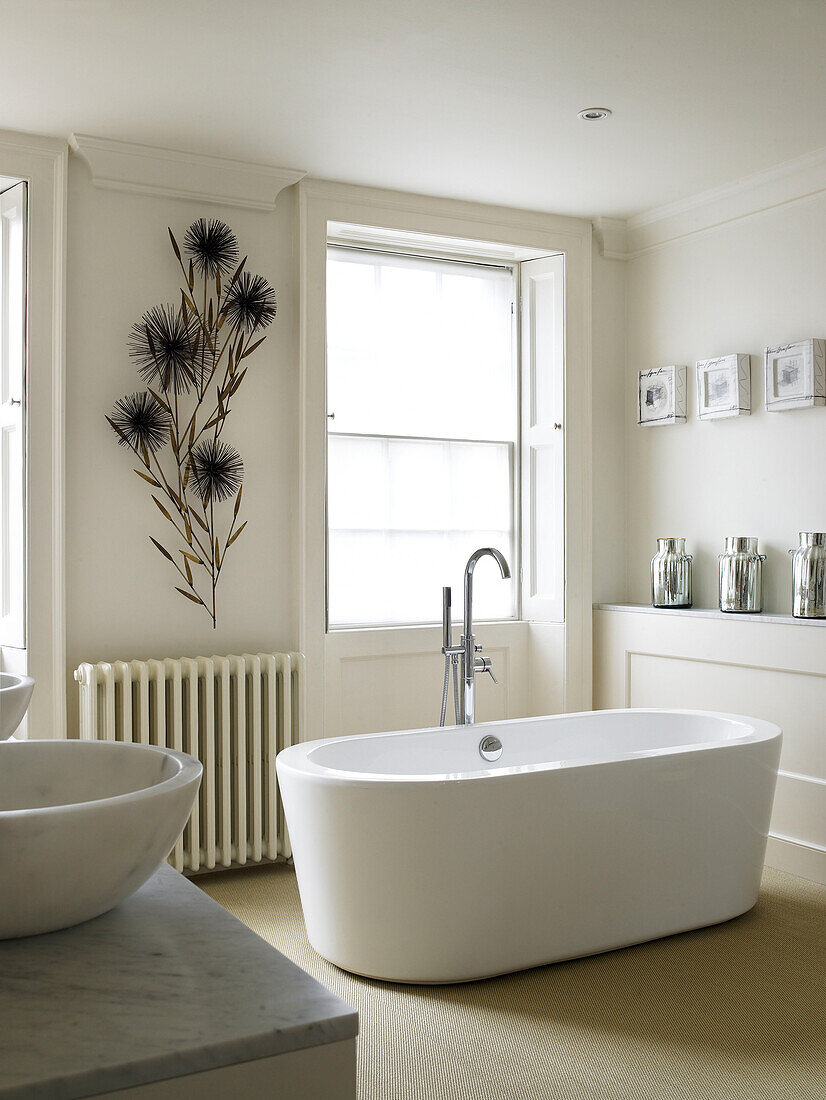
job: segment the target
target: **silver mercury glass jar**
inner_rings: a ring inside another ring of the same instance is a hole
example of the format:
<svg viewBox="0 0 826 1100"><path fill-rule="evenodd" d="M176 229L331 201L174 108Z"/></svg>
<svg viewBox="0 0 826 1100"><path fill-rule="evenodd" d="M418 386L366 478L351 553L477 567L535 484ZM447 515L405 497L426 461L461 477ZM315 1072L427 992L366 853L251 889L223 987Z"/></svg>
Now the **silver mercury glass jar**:
<svg viewBox="0 0 826 1100"><path fill-rule="evenodd" d="M762 566L766 556L758 553L758 539L751 537L727 537L725 541L725 552L719 556L719 609L724 612L757 613L762 612Z"/></svg>
<svg viewBox="0 0 826 1100"><path fill-rule="evenodd" d="M799 532L799 546L789 552L792 556L793 588L793 616L800 618L826 618L826 532Z"/></svg>
<svg viewBox="0 0 826 1100"><path fill-rule="evenodd" d="M651 561L652 604L655 608L690 608L692 604L692 556L685 552L685 538L658 538L658 551Z"/></svg>

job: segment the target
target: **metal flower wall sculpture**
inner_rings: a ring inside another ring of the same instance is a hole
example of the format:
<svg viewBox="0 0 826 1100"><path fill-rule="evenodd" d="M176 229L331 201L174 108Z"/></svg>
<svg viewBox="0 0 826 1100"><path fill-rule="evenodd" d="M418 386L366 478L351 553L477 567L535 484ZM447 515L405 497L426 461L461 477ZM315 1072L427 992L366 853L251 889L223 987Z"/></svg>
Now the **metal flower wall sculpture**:
<svg viewBox="0 0 826 1100"><path fill-rule="evenodd" d="M127 346L147 389L118 399L107 419L121 446L133 452L139 462L134 472L152 487L154 503L176 533L165 545L150 535L152 543L177 571L182 582L175 589L187 599L205 609L216 626L216 588L229 550L247 525L239 522L244 468L239 452L221 437L233 400L248 370L248 359L267 337L261 333L276 316L275 292L263 277L245 272L246 257L239 262L239 243L230 228L220 220L201 218L189 227L181 250L170 228L170 241L183 275L179 305L159 305L148 310L132 328ZM232 509L215 507L232 500Z"/></svg>

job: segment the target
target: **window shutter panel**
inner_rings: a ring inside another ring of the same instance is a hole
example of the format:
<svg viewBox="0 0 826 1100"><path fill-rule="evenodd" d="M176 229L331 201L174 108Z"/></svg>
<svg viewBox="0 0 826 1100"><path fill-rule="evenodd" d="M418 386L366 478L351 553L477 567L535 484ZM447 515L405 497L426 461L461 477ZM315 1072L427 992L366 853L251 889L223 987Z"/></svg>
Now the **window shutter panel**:
<svg viewBox="0 0 826 1100"><path fill-rule="evenodd" d="M564 256L557 255L521 263L522 514L523 550L522 581L522 614L524 619L542 622L564 622L564 543Z"/></svg>

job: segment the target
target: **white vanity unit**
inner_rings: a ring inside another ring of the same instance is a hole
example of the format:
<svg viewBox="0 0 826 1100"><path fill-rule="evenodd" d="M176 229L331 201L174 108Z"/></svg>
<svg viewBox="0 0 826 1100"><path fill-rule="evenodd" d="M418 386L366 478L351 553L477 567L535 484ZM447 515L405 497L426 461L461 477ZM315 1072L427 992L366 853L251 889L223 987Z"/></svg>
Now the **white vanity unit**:
<svg viewBox="0 0 826 1100"><path fill-rule="evenodd" d="M107 914L64 931L0 942L0 1100L68 1100L90 1096L208 1100L237 1096L278 1096L280 1100L354 1100L357 1013L168 866L163 866L137 893Z"/></svg>

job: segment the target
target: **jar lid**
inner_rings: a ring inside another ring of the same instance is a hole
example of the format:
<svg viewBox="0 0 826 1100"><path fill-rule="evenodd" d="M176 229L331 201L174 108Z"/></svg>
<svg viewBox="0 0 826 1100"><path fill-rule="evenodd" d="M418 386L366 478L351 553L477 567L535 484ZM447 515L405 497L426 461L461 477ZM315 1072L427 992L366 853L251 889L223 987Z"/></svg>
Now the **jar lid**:
<svg viewBox="0 0 826 1100"><path fill-rule="evenodd" d="M799 541L801 546L826 546L826 532L799 532Z"/></svg>
<svg viewBox="0 0 826 1100"><path fill-rule="evenodd" d="M727 553L757 553L758 541L757 537L731 536L725 538L725 549Z"/></svg>
<svg viewBox="0 0 826 1100"><path fill-rule="evenodd" d="M685 544L685 537L668 537L666 538L658 538L658 544L661 550L675 551L684 550Z"/></svg>

